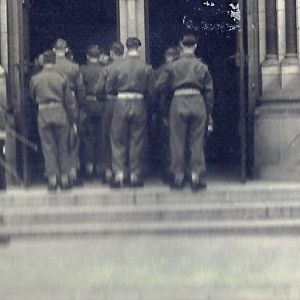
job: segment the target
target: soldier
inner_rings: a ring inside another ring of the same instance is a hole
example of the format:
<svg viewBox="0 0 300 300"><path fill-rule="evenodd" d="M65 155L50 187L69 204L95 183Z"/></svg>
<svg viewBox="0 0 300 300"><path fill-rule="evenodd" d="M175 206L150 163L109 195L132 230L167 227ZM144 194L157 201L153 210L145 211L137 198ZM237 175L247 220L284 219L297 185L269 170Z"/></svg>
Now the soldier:
<svg viewBox="0 0 300 300"><path fill-rule="evenodd" d="M182 49L182 55L164 70L156 82L156 88L158 92L165 92L172 91L174 94L170 109L170 133L171 155L171 171L174 177L170 185L171 188L182 189L184 186L186 163L185 165L185 150L187 146L190 151L190 162L191 172L190 177L192 190L197 191L202 188L206 188L206 183L205 179L206 173L206 166L203 145L203 140L206 129L206 123L207 117L211 115L213 104L213 84L211 76L206 65L197 59L194 54L197 47L197 41L193 35L185 35L181 43Z"/></svg>
<svg viewBox="0 0 300 300"><path fill-rule="evenodd" d="M143 186L142 169L145 144L147 119L146 105L145 100L148 96L152 97L153 79L153 70L141 59L139 50L141 43L139 38L127 38L126 46L128 50L128 57L123 60L118 65L108 76L106 84L106 92L108 95L118 93L118 98L115 104L112 122L111 133L112 155L114 178L111 183L111 187L122 187L124 184L125 177L129 172L129 182L131 187L139 187Z"/></svg>
<svg viewBox="0 0 300 300"><path fill-rule="evenodd" d="M85 102L85 90L82 78L82 75L79 69L79 66L66 58L66 54L68 51L68 47L66 41L62 39L58 39L55 43L54 48L56 55L56 59L55 70L63 74L67 77L71 91L78 106L79 111ZM70 151L70 164L71 166L70 171L70 175L71 181L75 184L81 184L77 173L80 167L79 154L79 143ZM79 120L77 120L76 128L78 126Z"/></svg>
<svg viewBox="0 0 300 300"><path fill-rule="evenodd" d="M87 55L87 63L80 68L83 78L86 94L86 100L83 106L83 109L86 115L85 119L82 125L82 154L85 167L85 172L88 177L92 176L94 172L101 172L101 153L102 155L101 146L102 143L101 138L101 127L103 108L102 103L98 102L95 93L95 86L97 82L103 66L99 62L99 57L100 53L98 45L92 45L88 48Z"/></svg>
<svg viewBox="0 0 300 300"><path fill-rule="evenodd" d="M117 94L106 95L105 90L105 86L108 75L112 72L112 70L118 66L122 59L124 52L124 45L119 42L114 42L110 48L110 55L113 62L109 65L102 69L95 89L96 95L99 101L104 101L104 107L102 123L102 151L103 157L104 175L103 179L104 183L110 182L112 178L112 158L110 137L111 131L111 126L114 108L117 98Z"/></svg>
<svg viewBox="0 0 300 300"><path fill-rule="evenodd" d="M155 144L159 144L158 150L158 154L160 165L160 171L164 182L168 182L170 175L170 159L169 126L169 110L172 98L172 93L166 93L157 95L160 102L156 106L156 111L158 116L157 121L157 135L156 133L157 140ZM179 50L175 47L171 47L166 50L165 55L165 63L158 68L155 73L156 80L164 70L171 63L176 60L179 56Z"/></svg>
<svg viewBox="0 0 300 300"><path fill-rule="evenodd" d="M67 147L69 134L70 123L75 121L76 113L76 104L69 88L67 78L63 75L55 71L54 66L56 58L54 51L46 51L43 56L44 67L42 71L36 75L32 77L30 84L30 92L32 97L38 104L38 126L45 163L46 172L48 179L48 189L51 191L56 190L58 185L60 179L61 189L66 189L70 188L69 179L69 156Z"/></svg>

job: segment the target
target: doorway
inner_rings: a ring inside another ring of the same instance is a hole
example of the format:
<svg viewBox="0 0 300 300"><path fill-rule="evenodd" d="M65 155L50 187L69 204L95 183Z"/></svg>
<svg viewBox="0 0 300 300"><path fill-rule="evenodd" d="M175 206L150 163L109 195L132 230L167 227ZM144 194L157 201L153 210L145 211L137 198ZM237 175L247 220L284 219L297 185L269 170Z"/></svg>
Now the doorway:
<svg viewBox="0 0 300 300"><path fill-rule="evenodd" d="M66 40L74 56L74 61L80 64L85 63L87 47L91 44L97 44L106 51L111 44L116 41L118 36L117 19L117 1L107 0L92 0L88 1L84 0L60 0L50 1L30 0L28 13L29 31L29 61L26 78L25 87L28 87L29 81L33 72L33 63L35 58L46 50L51 49L53 44L57 38L62 38ZM43 156L40 149L37 154L28 149L27 156L28 160L30 183L38 183L43 177L44 167ZM28 127L28 136L30 141L40 146L39 136L37 126L37 111L35 106L31 99L27 96L24 101L27 102L26 119L26 123Z"/></svg>
<svg viewBox="0 0 300 300"><path fill-rule="evenodd" d="M149 1L149 29L150 33L149 38L151 63L156 67L163 63L164 57L164 50L168 47L173 46L177 46L180 39L185 33L193 33L198 39L198 48L196 52L196 56L204 61L208 66L214 81L215 102L212 115L214 122L214 130L208 137L206 149L206 155L209 169L228 170L238 176L241 162L241 143L239 127L240 118L239 69L237 63L238 35L240 16L238 1L228 0L223 0L215 1L211 0L203 1L192 0L186 1L180 1L180 5L178 5L178 0L163 0L161 1Z"/></svg>

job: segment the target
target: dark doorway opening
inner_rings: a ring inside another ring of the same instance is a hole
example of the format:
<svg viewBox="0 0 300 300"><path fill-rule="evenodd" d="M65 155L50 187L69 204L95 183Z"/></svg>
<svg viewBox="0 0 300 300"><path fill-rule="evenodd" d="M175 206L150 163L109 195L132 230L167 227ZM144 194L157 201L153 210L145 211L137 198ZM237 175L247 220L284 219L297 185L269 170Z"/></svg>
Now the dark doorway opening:
<svg viewBox="0 0 300 300"><path fill-rule="evenodd" d="M178 42L183 35L187 33L193 33L199 40L196 56L200 58L207 63L212 75L214 81L215 99L215 103L213 113L214 127L214 131L208 138L206 149L206 154L209 168L220 167L224 169L239 169L241 157L241 146L239 132L240 102L239 97L239 70L236 64L236 58L238 37L239 19L239 10L238 1L230 0L207 1L187 0L163 0L159 1L149 1L149 33L150 55L151 63L156 67L163 63L164 59L164 50L168 47L178 45Z"/></svg>
<svg viewBox="0 0 300 300"><path fill-rule="evenodd" d="M33 62L35 58L46 50L52 48L53 44L57 38L62 38L66 40L74 56L74 61L80 64L85 63L87 47L91 44L96 44L107 50L112 43L117 40L118 35L117 22L117 3L113 0L57 0L49 1L31 0L29 14L28 18L29 22L29 50L30 62L25 87L28 87L29 81L33 72ZM27 154L31 183L38 182L43 178L44 166L43 158L41 150L37 153L33 152L29 149ZM29 139L40 146L39 136L37 126L37 111L32 99L27 99L26 122Z"/></svg>

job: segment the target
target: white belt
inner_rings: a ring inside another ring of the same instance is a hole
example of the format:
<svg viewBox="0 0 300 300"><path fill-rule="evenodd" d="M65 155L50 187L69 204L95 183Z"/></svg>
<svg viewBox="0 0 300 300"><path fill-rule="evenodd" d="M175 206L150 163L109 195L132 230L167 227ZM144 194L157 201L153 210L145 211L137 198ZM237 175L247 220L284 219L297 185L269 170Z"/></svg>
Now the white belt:
<svg viewBox="0 0 300 300"><path fill-rule="evenodd" d="M89 101L97 101L97 100L96 96L90 95L88 96L86 96L86 100Z"/></svg>
<svg viewBox="0 0 300 300"><path fill-rule="evenodd" d="M131 92L120 92L122 93L118 93L118 99L123 99L138 100L142 100L144 98L143 94L139 93Z"/></svg>
<svg viewBox="0 0 300 300"><path fill-rule="evenodd" d="M39 103L38 106L40 110L44 109L57 108L62 108L63 106L63 104L59 102L51 102L47 103Z"/></svg>
<svg viewBox="0 0 300 300"><path fill-rule="evenodd" d="M182 89L177 89L174 93L175 96L193 95L197 95L201 94L199 90L198 89L190 88L186 88Z"/></svg>

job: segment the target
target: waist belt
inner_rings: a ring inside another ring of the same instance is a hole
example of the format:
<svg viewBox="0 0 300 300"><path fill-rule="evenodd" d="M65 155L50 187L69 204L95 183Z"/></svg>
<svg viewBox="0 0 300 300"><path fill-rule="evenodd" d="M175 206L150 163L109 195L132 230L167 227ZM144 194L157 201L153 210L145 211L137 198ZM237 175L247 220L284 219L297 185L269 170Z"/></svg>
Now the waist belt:
<svg viewBox="0 0 300 300"><path fill-rule="evenodd" d="M47 103L40 103L38 104L39 110L54 108L63 108L63 104L59 102L51 102Z"/></svg>
<svg viewBox="0 0 300 300"><path fill-rule="evenodd" d="M86 96L86 100L89 101L97 101L97 100L96 96L90 95L88 96Z"/></svg>
<svg viewBox="0 0 300 300"><path fill-rule="evenodd" d="M107 100L113 100L117 99L118 96L116 95L108 94L110 95L106 95Z"/></svg>
<svg viewBox="0 0 300 300"><path fill-rule="evenodd" d="M123 99L138 100L142 100L144 98L143 94L139 93L131 92L120 92L122 93L118 93L118 99Z"/></svg>
<svg viewBox="0 0 300 300"><path fill-rule="evenodd" d="M199 95L201 94L199 90L198 89L190 88L187 88L183 89L177 89L174 93L175 96L193 95Z"/></svg>

